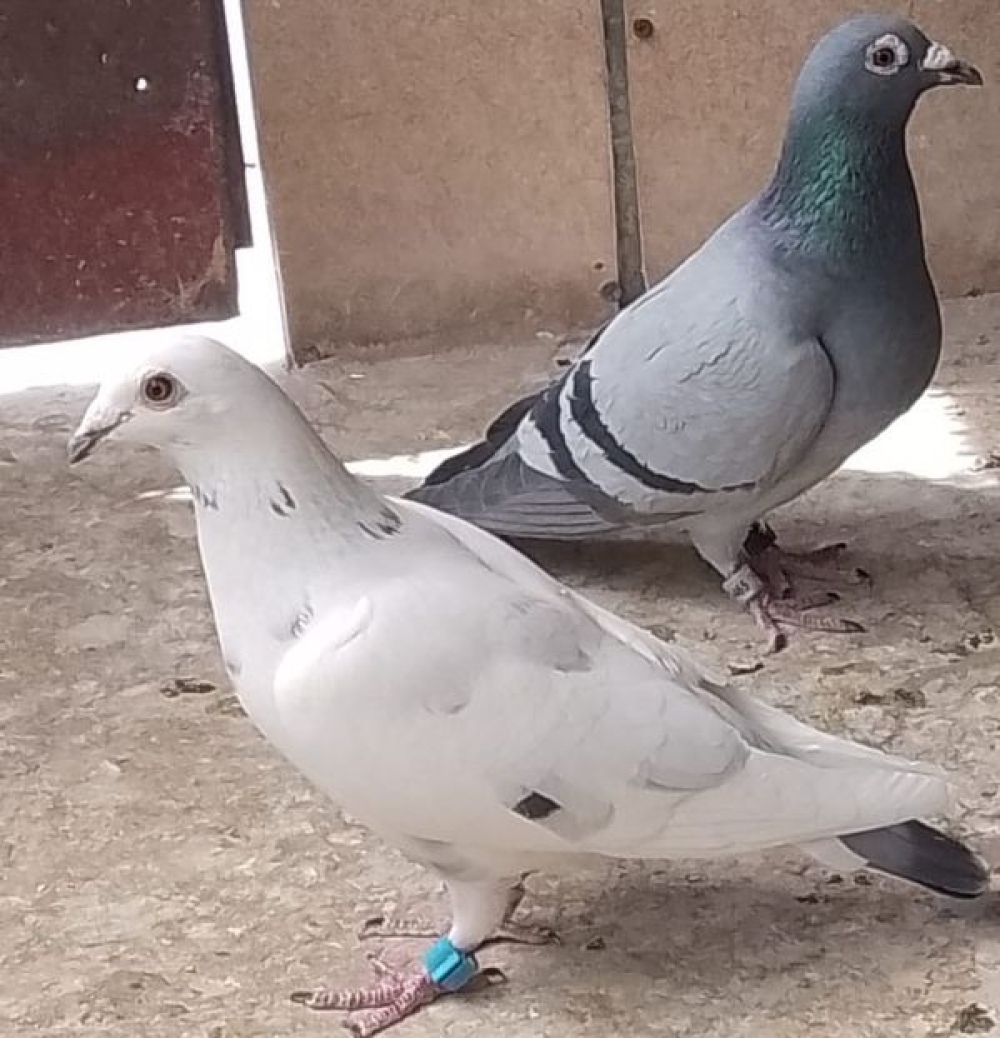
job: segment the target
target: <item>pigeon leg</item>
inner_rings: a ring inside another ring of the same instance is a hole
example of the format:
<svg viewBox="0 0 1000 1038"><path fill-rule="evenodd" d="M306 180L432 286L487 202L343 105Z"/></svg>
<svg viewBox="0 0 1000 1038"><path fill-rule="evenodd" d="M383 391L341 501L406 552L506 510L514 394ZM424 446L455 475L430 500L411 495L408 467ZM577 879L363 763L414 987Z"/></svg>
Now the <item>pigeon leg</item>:
<svg viewBox="0 0 1000 1038"><path fill-rule="evenodd" d="M772 548L750 560L749 564L762 582L770 601L779 602L790 608L803 612L837 603L840 596L832 590L822 590L803 592L798 589L792 579L793 575L798 575L788 569L781 557L778 549Z"/></svg>
<svg viewBox="0 0 1000 1038"><path fill-rule="evenodd" d="M501 943L509 943L533 946L561 943L558 933L552 928L513 922L513 917L526 895L525 876L510 888L505 913L500 927L487 939L486 944Z"/></svg>
<svg viewBox="0 0 1000 1038"><path fill-rule="evenodd" d="M856 633L864 630L863 626L853 620L829 614L816 614L810 611L830 600L819 602L808 599L775 599L766 583L750 564L743 563L722 585L729 595L747 608L767 637L769 655L778 652L787 645L787 628L795 628L833 633Z"/></svg>
<svg viewBox="0 0 1000 1038"><path fill-rule="evenodd" d="M499 974L496 970L480 970L474 954L502 924L511 899L510 884L492 881L459 883L448 881L454 922L448 935L439 939L424 955L422 962L399 971L373 957L370 961L381 976L379 981L367 987L347 989L326 988L292 993L292 1000L314 1010L338 1010L348 1012L347 1027L358 1038L368 1038L385 1030L442 996L459 991L477 977L489 980Z"/></svg>
<svg viewBox="0 0 1000 1038"><path fill-rule="evenodd" d="M792 552L782 548L777 542L777 534L766 524L758 521L750 529L744 542L744 551L750 564L766 583L773 597L784 598L794 594L794 578L821 582L859 584L871 582L869 574L861 568L847 569L842 565L842 557L847 547L846 542L836 542L803 552Z"/></svg>
<svg viewBox="0 0 1000 1038"><path fill-rule="evenodd" d="M535 946L561 943L558 934L551 928L514 922L513 918L526 893L523 878L511 887L508 897L506 910L501 925L486 939L485 944L508 943ZM364 921L358 935L360 939L402 939L433 938L441 931L441 926L421 917L411 917L396 919L380 914Z"/></svg>

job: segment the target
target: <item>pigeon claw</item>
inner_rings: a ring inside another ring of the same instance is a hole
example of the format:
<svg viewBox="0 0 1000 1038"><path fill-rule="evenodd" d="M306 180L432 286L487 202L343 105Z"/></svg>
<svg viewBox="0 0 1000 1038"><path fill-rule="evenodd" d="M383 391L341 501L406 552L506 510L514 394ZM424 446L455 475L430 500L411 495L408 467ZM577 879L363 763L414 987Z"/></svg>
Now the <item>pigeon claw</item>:
<svg viewBox="0 0 1000 1038"><path fill-rule="evenodd" d="M399 919L383 914L367 918L360 927L357 935L360 940L381 939L412 939L435 938L441 931L441 925L419 918L405 918Z"/></svg>
<svg viewBox="0 0 1000 1038"><path fill-rule="evenodd" d="M369 986L343 989L327 988L293 992L290 997L292 1001L318 1011L343 1011L349 1014L343 1025L356 1038L365 1038L383 1032L448 992L435 983L422 965L416 965L405 971L398 971L375 958L371 958L372 965L380 973L380 979Z"/></svg>
<svg viewBox="0 0 1000 1038"><path fill-rule="evenodd" d="M502 943L529 946L561 945L562 941L558 933L552 928L542 925L535 925L507 922L484 942L484 946Z"/></svg>
<svg viewBox="0 0 1000 1038"><path fill-rule="evenodd" d="M787 645L787 628L794 628L838 634L861 633L866 629L857 621L830 614L814 614L813 611L838 602L841 596L829 589L801 592L796 589L796 581L834 581L851 584L871 584L871 576L859 567L847 573L841 564L847 545L842 541L804 552L789 552L779 546L775 532L764 523L756 523L751 528L743 545L747 561L723 584L728 593L746 606L768 638L767 654L778 652Z"/></svg>
<svg viewBox="0 0 1000 1038"><path fill-rule="evenodd" d="M745 563L724 582L723 587L731 597L744 605L767 636L767 654L774 654L785 648L788 642L787 629L794 628L840 634L864 632L865 628L857 621L821 612L813 612L838 600L835 593L823 591L807 595L776 598L768 585L749 564Z"/></svg>
<svg viewBox="0 0 1000 1038"><path fill-rule="evenodd" d="M787 646L788 638L787 633L781 629L777 621L772 615L765 596L753 600L748 604L748 608L758 625L764 632L767 639L766 655L773 655L781 651Z"/></svg>
<svg viewBox="0 0 1000 1038"><path fill-rule="evenodd" d="M773 623L779 626L791 627L820 632L839 634L863 633L866 629L862 624L855 620L827 613L819 614L811 611L824 603L807 602L801 603L795 600L778 602L767 601L763 605Z"/></svg>

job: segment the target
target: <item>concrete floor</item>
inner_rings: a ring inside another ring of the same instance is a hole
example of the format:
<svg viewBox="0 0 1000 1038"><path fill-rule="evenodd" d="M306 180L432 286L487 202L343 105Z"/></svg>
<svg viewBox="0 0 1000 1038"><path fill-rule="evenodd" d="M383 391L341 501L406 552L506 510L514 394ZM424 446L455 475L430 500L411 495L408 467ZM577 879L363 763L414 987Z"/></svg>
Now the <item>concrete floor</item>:
<svg viewBox="0 0 1000 1038"><path fill-rule="evenodd" d="M0 467L5 535L0 591L0 1034L142 1038L264 1038L337 1034L337 1019L292 1005L287 993L316 982L367 978L356 931L365 918L395 906L436 912L436 886L316 794L256 735L225 685L208 613L188 505L168 493L177 481L155 454L108 449L77 471L64 465L64 441L89 396L82 388L21 392L0 398ZM773 1038L813 1034L857 1038L920 1038L987 1031L1000 1007L1000 913L993 902L959 914L886 881L830 876L792 854L686 866L612 865L600 874L533 881L527 912L561 931L562 947L491 950L485 961L504 963L510 983L480 995L445 1000L404 1025L398 1034L608 1037L615 1034ZM999 861L1000 563L997 559L1000 447L1000 298L952 304L941 391L878 451L778 516L777 526L790 544L849 538L854 562L873 573L874 590L846 589L843 607L870 627L853 637L802 636L760 672L734 678L837 732L943 763L955 776L958 798L953 823ZM553 341L517 349L481 348L425 359L348 359L311 368L294 387L343 457L368 459L443 447L473 434L511 394L550 370ZM688 548L635 543L544 550L541 561L602 602L733 665L756 661L760 644L751 622L723 598L716 580ZM362 470L402 471L403 458Z"/></svg>

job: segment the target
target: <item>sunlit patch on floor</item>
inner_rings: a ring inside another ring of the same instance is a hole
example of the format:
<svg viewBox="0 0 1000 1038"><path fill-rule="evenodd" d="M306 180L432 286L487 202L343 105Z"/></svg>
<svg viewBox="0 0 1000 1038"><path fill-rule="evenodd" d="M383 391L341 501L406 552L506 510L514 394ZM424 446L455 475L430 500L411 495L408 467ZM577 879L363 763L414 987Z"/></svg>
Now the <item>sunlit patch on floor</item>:
<svg viewBox="0 0 1000 1038"><path fill-rule="evenodd" d="M457 453L462 447L439 449L424 452L396 455L385 458L362 459L347 463L347 467L354 475L367 479L404 478L417 480L425 478L436 466L449 457Z"/></svg>
<svg viewBox="0 0 1000 1038"><path fill-rule="evenodd" d="M140 501L151 500L161 500L170 502L189 503L193 503L193 496L190 488L184 485L180 485L175 487L163 490L155 490L143 492L138 495L136 499Z"/></svg>
<svg viewBox="0 0 1000 1038"><path fill-rule="evenodd" d="M852 456L843 466L844 470L874 473L902 473L925 479L944 479L976 471L977 457L969 442L965 424L957 413L957 404L945 391L931 390L911 410L895 422L881 435Z"/></svg>

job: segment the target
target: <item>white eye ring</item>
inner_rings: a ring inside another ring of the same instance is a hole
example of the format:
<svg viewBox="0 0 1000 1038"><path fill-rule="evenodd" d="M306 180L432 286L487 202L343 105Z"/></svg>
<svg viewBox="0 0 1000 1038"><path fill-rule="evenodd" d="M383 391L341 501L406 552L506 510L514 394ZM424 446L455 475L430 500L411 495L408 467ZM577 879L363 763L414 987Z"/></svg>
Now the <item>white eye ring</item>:
<svg viewBox="0 0 1000 1038"><path fill-rule="evenodd" d="M866 48L865 59L865 65L868 71L881 76L893 75L909 62L909 49L905 42L895 35L890 33L882 36L875 40Z"/></svg>
<svg viewBox="0 0 1000 1038"><path fill-rule="evenodd" d="M145 404L155 409L162 410L172 407L180 399L181 391L179 384L175 378L166 372L155 371L147 374L143 377L140 388L141 397Z"/></svg>

